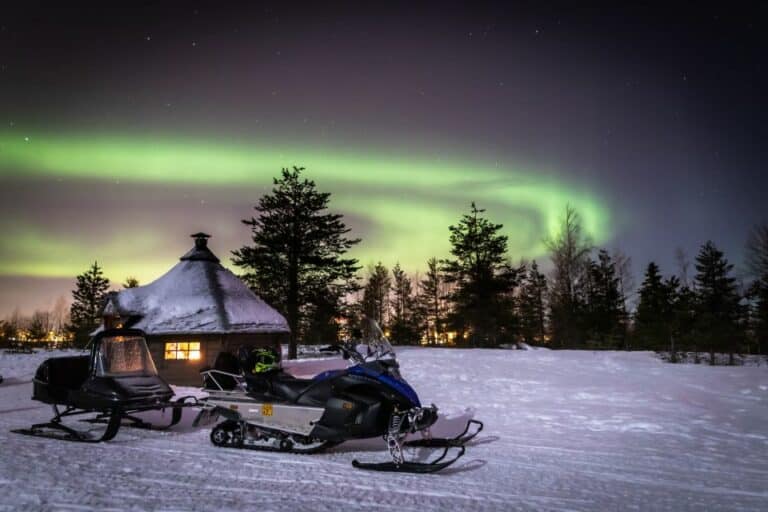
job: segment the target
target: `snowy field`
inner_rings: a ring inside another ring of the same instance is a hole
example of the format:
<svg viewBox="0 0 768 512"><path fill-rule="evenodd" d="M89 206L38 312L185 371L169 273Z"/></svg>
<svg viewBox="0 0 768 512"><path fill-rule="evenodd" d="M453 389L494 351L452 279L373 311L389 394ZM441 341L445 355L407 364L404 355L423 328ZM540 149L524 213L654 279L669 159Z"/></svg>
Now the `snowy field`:
<svg viewBox="0 0 768 512"><path fill-rule="evenodd" d="M0 510L202 510L297 511L381 510L394 511L469 510L611 510L768 510L768 367L716 367L664 364L649 353L413 349L399 350L403 374L419 392L424 403L434 402L452 417L471 407L487 427L460 462L442 473L423 476L366 472L350 467L352 458L386 460L380 441L353 442L321 455L292 455L217 448L210 445L207 429L191 429L188 417L174 431L156 432L124 429L109 443L90 445L25 437L8 431L50 418L49 408L30 400L33 369L49 354L23 355L0 354L0 372L6 379L0 386Z"/></svg>

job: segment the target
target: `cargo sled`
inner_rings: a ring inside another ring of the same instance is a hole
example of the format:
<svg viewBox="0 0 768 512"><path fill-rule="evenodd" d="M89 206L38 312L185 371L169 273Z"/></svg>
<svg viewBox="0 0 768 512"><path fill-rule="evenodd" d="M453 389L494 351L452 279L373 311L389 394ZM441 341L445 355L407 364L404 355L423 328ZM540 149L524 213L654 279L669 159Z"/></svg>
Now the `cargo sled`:
<svg viewBox="0 0 768 512"><path fill-rule="evenodd" d="M174 392L166 382L158 375L142 331L133 329L113 329L98 333L91 342L89 355L46 359L37 369L33 382L33 394L32 399L52 406L55 415L50 421L33 425L28 429L17 429L12 432L28 435L84 442L102 442L114 438L122 425L143 428L165 429L177 424L181 420L182 408L197 405L195 397L184 397L174 400ZM106 425L105 429L99 434L76 429L63 423L64 418L93 414L97 415L83 421ZM134 415L141 412L167 409L172 411L169 424L158 427Z"/></svg>

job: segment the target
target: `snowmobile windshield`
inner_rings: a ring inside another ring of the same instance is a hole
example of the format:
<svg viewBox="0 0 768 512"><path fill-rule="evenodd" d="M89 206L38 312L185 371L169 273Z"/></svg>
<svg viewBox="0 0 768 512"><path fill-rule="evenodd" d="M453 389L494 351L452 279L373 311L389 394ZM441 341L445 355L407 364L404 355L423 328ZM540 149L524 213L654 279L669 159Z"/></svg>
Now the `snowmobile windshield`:
<svg viewBox="0 0 768 512"><path fill-rule="evenodd" d="M377 322L369 318L365 318L362 324L362 345L365 347L363 351L358 350L361 354L366 362L384 359L395 359L396 355L392 346L382 331Z"/></svg>
<svg viewBox="0 0 768 512"><path fill-rule="evenodd" d="M103 338L99 346L96 363L96 375L104 377L126 376L130 375L135 376L147 376L158 375L144 338L140 336L112 336Z"/></svg>

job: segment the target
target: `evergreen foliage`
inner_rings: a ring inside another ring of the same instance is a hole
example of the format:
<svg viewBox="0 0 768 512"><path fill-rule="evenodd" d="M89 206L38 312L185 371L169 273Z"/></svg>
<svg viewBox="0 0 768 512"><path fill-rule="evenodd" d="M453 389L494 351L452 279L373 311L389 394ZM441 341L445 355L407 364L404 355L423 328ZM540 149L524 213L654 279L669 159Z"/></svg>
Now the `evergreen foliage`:
<svg viewBox="0 0 768 512"><path fill-rule="evenodd" d="M740 300L735 279L731 274L734 266L728 262L724 254L709 240L702 247L695 261L696 274L695 278L696 288L696 330L710 356L710 364L715 364L715 353L719 351L728 352L732 357L740 339L738 324L740 312Z"/></svg>
<svg viewBox="0 0 768 512"><path fill-rule="evenodd" d="M85 272L76 277L76 288L72 291L73 301L70 310L71 329L74 334L76 345L83 346L88 342L91 333L101 322L100 314L103 306L107 291L110 285L109 280L103 276L103 269L96 262Z"/></svg>
<svg viewBox="0 0 768 512"><path fill-rule="evenodd" d="M376 265L372 266L368 269L368 281L364 287L363 296L363 311L366 316L376 321L383 330L386 330L388 323L390 302L389 298L392 282L387 268L379 261Z"/></svg>
<svg viewBox="0 0 768 512"><path fill-rule="evenodd" d="M426 340L428 344L432 344L445 343L447 340L445 336L445 285L438 259L433 257L427 261L427 271L425 277L421 282L421 291L419 305L423 315L424 327L426 331Z"/></svg>
<svg viewBox="0 0 768 512"><path fill-rule="evenodd" d="M392 302L390 327L391 337L394 342L402 344L417 344L420 340L421 335L420 330L422 314L418 306L419 301L413 290L412 281L398 263L392 270Z"/></svg>
<svg viewBox="0 0 768 512"><path fill-rule="evenodd" d="M519 311L521 327L521 339L528 344L540 344L545 342L547 338L547 305L546 300L548 288L546 276L540 272L537 262L534 260L527 269L521 288L519 300Z"/></svg>
<svg viewBox="0 0 768 512"><path fill-rule="evenodd" d="M449 227L452 259L443 260L443 271L446 282L454 286L449 296L453 306L448 318L449 325L471 346L496 346L501 343L514 341L519 329L517 318L514 309L514 292L519 283L521 269L512 267L507 260L507 237L499 233L503 226L491 222L481 215L486 211L477 208L473 201L469 214L465 214L457 225Z"/></svg>
<svg viewBox="0 0 768 512"><path fill-rule="evenodd" d="M346 252L360 240L347 237L350 230L344 223L342 215L327 212L331 194L317 191L315 182L302 177L303 167L283 168L280 178L274 178L272 192L261 197L255 209L259 216L241 221L252 229L252 244L233 251L233 263L244 270L242 277L252 290L285 315L291 330L288 358L296 358L298 340L304 340L311 326L324 325L328 330L324 332L338 332L337 328L328 327L346 312L342 300L348 293L357 289L355 274L359 268L356 259L346 257Z"/></svg>
<svg viewBox="0 0 768 512"><path fill-rule="evenodd" d="M672 341L672 332L675 309L675 301L678 285L677 278L665 282L656 263L651 261L647 266L639 293L640 299L634 317L636 342L639 346L656 350L666 350Z"/></svg>

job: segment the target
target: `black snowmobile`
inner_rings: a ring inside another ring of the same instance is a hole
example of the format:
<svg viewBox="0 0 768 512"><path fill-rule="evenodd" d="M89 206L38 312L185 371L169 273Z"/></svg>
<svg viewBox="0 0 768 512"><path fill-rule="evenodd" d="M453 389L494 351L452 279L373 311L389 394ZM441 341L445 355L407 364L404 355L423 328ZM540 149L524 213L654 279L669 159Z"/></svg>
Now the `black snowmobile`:
<svg viewBox="0 0 768 512"><path fill-rule="evenodd" d="M91 340L89 355L46 359L38 368L33 381L33 399L53 406L54 418L48 422L33 425L28 429L17 429L12 432L28 435L84 442L96 442L107 441L114 438L125 419L128 426L143 428L157 428L134 415L145 411L172 409L170 424L158 428L168 428L180 422L183 407L196 405L196 399L188 396L172 401L174 393L167 383L158 375L142 331L133 329L115 329L101 332ZM62 423L63 418L94 413L98 415L84 421L106 424L106 429L99 435L93 436L91 432L78 430Z"/></svg>
<svg viewBox="0 0 768 512"><path fill-rule="evenodd" d="M432 438L428 431L438 418L437 406L422 406L416 393L402 377L392 348L374 321L368 321L363 343L358 345L350 343L327 348L339 351L354 364L343 370L326 371L310 379L297 379L279 369L278 357L267 349L258 351L252 357L240 360L240 371L222 363L216 368L201 372L209 397L200 401L205 406L195 422L209 422L218 417L226 419L213 428L210 438L216 446L302 453L315 453L348 440L384 437L392 461L377 463L352 461L354 467L371 470L422 473L436 472L452 464L465 453L465 444L479 433L483 426L480 421L470 420L461 434L451 439ZM430 462L406 461L403 449L411 447L441 449L440 455ZM422 433L422 440L405 441L406 435Z"/></svg>

